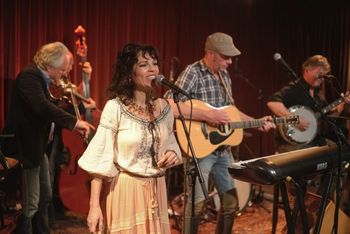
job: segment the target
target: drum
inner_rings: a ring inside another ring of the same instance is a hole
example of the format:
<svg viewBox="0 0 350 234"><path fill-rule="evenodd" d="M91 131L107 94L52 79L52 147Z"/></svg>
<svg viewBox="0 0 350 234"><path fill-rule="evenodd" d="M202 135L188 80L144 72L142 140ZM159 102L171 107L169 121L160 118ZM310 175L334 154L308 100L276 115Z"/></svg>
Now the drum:
<svg viewBox="0 0 350 234"><path fill-rule="evenodd" d="M249 183L234 179L234 181L237 191L239 207L238 214L237 212L238 216L242 211L246 210L245 209L249 204L251 199L252 193L252 185Z"/></svg>

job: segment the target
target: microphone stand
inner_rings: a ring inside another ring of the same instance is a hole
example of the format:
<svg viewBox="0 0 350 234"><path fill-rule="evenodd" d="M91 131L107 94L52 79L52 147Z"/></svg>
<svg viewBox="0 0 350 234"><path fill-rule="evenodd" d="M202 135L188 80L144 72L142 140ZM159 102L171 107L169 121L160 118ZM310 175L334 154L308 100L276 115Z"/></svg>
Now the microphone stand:
<svg viewBox="0 0 350 234"><path fill-rule="evenodd" d="M261 112L263 112L263 100L265 96L263 93L262 89L261 89L257 87L247 78L246 78L238 68L235 68L234 71L235 76L238 78L242 79L244 81L252 88L258 93L257 99L260 100L260 104ZM260 154L262 154L262 132L260 135Z"/></svg>
<svg viewBox="0 0 350 234"><path fill-rule="evenodd" d="M193 168L186 172L186 173L189 177L189 182L192 189L191 196L191 200L192 204L191 209L191 222L190 233L197 233L193 230L195 230L196 219L195 214L195 191L196 179L198 176L198 180L201 186L205 199L206 201L208 198L208 192L204 182L203 176L196 156L195 153L187 126L185 122L185 119L182 113L181 109L179 105L179 96L178 98L179 93L175 91L173 91L173 98L178 110L178 117L180 120L182 124L188 144L188 146L191 152L192 158L193 164L194 162L194 168Z"/></svg>
<svg viewBox="0 0 350 234"><path fill-rule="evenodd" d="M259 100L263 100L264 97L262 89L260 89L253 84L249 79L245 77L239 69L235 69L234 72L235 76L243 80L244 81L252 88L258 93L258 95L257 99Z"/></svg>

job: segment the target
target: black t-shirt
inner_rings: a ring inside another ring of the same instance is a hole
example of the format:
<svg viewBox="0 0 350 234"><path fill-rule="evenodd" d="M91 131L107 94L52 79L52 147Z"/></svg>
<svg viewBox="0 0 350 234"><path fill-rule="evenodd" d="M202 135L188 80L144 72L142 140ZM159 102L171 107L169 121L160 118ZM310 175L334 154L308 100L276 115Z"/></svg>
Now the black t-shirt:
<svg viewBox="0 0 350 234"><path fill-rule="evenodd" d="M314 98L309 93L310 85L303 79L298 79L298 80L291 82L275 93L267 99L267 102L280 102L284 104L288 109L293 106L300 105L307 107L316 113L326 104L325 98L320 89L318 88L314 88ZM324 144L324 137L321 133L320 129L318 129L318 133L314 140L308 146L319 145ZM279 133L276 136L276 141L277 145L285 144L287 143L282 137Z"/></svg>

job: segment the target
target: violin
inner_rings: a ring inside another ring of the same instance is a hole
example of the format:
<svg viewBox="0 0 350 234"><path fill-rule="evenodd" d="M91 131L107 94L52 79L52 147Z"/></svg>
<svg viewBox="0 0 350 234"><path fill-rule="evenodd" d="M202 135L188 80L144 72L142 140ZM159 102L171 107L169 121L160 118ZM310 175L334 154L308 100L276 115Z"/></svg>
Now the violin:
<svg viewBox="0 0 350 234"><path fill-rule="evenodd" d="M89 102L88 99L77 92L77 87L70 81L69 77L63 76L55 83L51 82L49 86L49 94L50 100L60 107L66 110L68 106L73 105L73 101L71 95L73 94L75 98L79 98L80 100L85 102Z"/></svg>

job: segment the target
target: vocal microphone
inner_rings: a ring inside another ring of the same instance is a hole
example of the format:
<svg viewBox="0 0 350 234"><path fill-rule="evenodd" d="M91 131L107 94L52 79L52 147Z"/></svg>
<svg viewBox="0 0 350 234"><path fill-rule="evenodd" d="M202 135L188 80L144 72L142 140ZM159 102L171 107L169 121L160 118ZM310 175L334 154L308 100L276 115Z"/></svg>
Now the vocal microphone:
<svg viewBox="0 0 350 234"><path fill-rule="evenodd" d="M321 75L323 74L318 74L317 77L317 79L329 79L329 80L337 78L334 76L329 74L325 74Z"/></svg>
<svg viewBox="0 0 350 234"><path fill-rule="evenodd" d="M273 59L281 64L286 70L289 74L293 76L297 79L298 77L296 74L289 66L282 57L281 54L277 53L275 53L273 57Z"/></svg>
<svg viewBox="0 0 350 234"><path fill-rule="evenodd" d="M190 98L190 96L187 92L180 88L170 81L165 78L164 75L157 75L155 79L154 80L158 85L162 85L169 88L175 92L180 93Z"/></svg>

